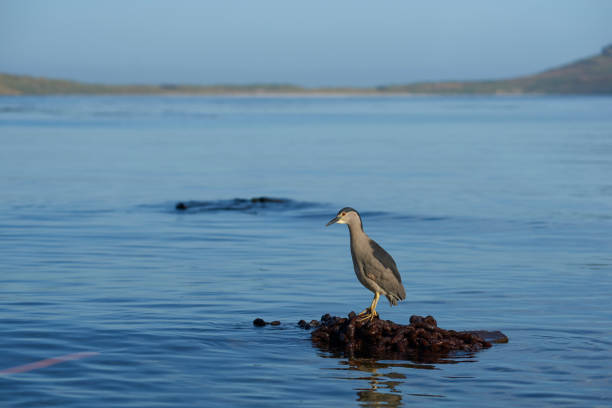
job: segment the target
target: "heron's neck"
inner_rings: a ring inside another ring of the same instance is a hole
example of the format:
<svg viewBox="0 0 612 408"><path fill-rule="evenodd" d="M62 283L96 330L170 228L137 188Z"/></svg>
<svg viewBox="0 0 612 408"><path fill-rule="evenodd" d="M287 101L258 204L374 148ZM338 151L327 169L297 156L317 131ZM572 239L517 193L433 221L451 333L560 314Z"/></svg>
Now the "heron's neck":
<svg viewBox="0 0 612 408"><path fill-rule="evenodd" d="M357 240L362 237L365 237L366 235L363 229L361 222L357 223L353 223L347 224L350 233L351 241Z"/></svg>

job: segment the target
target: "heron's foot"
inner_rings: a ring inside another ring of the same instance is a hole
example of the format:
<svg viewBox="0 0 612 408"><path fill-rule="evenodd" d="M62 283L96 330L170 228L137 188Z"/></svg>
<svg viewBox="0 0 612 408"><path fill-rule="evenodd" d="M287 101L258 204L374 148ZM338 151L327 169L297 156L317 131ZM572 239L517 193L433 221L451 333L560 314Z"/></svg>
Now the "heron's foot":
<svg viewBox="0 0 612 408"><path fill-rule="evenodd" d="M361 311L358 315L358 316L362 316L367 315L371 313L371 309L369 308L364 309L362 312Z"/></svg>
<svg viewBox="0 0 612 408"><path fill-rule="evenodd" d="M368 308L358 315L358 317L357 321L362 322L370 322L375 318L379 316L375 309L373 311L369 308Z"/></svg>

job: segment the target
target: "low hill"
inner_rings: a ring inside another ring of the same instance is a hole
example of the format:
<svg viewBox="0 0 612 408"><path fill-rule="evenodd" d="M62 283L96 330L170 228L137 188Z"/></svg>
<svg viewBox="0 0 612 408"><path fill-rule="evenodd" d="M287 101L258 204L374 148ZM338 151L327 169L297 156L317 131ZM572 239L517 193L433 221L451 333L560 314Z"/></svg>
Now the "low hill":
<svg viewBox="0 0 612 408"><path fill-rule="evenodd" d="M288 84L218 85L205 86L195 85L113 85L91 84L73 81L6 74L0 74L0 95L88 94L314 94L319 93L342 94L521 94L612 94L612 44L603 49L601 54L587 58L533 75L503 80L477 81L455 81L415 83L403 85L387 85L374 88L305 88Z"/></svg>
<svg viewBox="0 0 612 408"><path fill-rule="evenodd" d="M167 84L159 85L108 85L84 83L75 81L44 78L7 74L0 74L0 94L25 95L68 94L210 94L253 93L281 93L304 92L303 88L291 85L275 84L231 85L214 85L208 86Z"/></svg>
<svg viewBox="0 0 612 408"><path fill-rule="evenodd" d="M601 54L587 58L556 68L545 71L538 74L510 79L485 81L458 81L417 83L405 85L381 86L376 89L383 92L396 92L438 94L487 94L504 93L527 94L612 94L612 44L602 49Z"/></svg>

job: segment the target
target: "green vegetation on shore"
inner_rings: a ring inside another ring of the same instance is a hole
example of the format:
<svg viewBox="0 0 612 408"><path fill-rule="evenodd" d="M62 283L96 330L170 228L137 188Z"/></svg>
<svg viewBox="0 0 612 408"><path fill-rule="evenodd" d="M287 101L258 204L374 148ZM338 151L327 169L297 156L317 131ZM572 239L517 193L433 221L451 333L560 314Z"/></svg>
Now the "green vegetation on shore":
<svg viewBox="0 0 612 408"><path fill-rule="evenodd" d="M415 83L403 85L389 85L372 88L308 88L287 84L217 85L206 86L165 84L159 85L113 85L91 84L67 80L62 80L7 74L0 74L0 95L39 95L62 94L270 94L427 94L612 94L612 44L603 49L601 54L587 58L533 75L509 79L484 81L455 81Z"/></svg>

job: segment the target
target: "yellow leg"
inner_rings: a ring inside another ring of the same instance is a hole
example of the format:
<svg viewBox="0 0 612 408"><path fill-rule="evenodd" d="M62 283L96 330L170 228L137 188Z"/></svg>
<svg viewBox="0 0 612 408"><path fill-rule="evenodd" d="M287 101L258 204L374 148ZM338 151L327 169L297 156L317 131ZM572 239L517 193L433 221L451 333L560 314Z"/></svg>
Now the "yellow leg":
<svg viewBox="0 0 612 408"><path fill-rule="evenodd" d="M376 311L376 307L379 300L380 294L377 292L376 291L370 310L371 308L371 314L372 312L373 316L378 316L378 314Z"/></svg>
<svg viewBox="0 0 612 408"><path fill-rule="evenodd" d="M370 307L366 309L359 314L360 318L359 320L362 321L366 320L370 321L374 319L374 317L378 317L378 313L375 311L380 295L378 292L376 292L373 300Z"/></svg>

